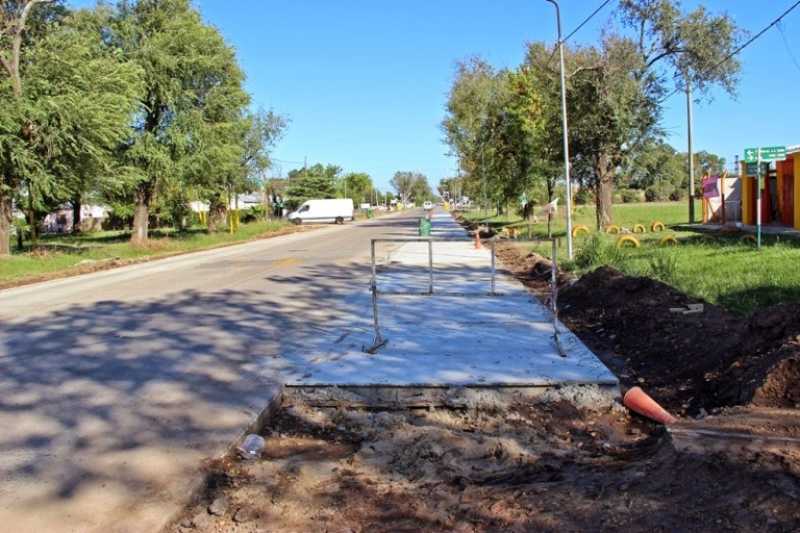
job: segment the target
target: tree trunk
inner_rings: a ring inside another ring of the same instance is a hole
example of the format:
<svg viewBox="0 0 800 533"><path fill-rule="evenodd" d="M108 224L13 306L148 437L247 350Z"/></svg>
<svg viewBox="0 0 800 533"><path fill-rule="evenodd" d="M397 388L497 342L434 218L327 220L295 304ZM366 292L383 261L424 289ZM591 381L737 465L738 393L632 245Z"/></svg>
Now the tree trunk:
<svg viewBox="0 0 800 533"><path fill-rule="evenodd" d="M72 201L72 209L73 213L72 222L72 233L77 234L81 233L81 226L82 222L81 218L82 206L82 202L80 196L76 196Z"/></svg>
<svg viewBox="0 0 800 533"><path fill-rule="evenodd" d="M209 201L209 211L207 216L208 218L207 223L209 232L214 232L218 230L221 225L225 223L227 210L226 209L225 202L220 198L215 198Z"/></svg>
<svg viewBox="0 0 800 533"><path fill-rule="evenodd" d="M151 192L147 185L142 185L136 189L135 198L135 207L131 239L131 243L139 245L146 243L148 239L149 221L149 208L152 196Z"/></svg>
<svg viewBox="0 0 800 533"><path fill-rule="evenodd" d="M10 242L11 234L12 212L12 205L11 198L0 192L0 258L10 256L11 250Z"/></svg>
<svg viewBox="0 0 800 533"><path fill-rule="evenodd" d="M613 170L607 157L601 155L597 160L595 171L596 175L595 197L596 205L596 221L598 231L611 224L613 220L612 216L613 194Z"/></svg>
<svg viewBox="0 0 800 533"><path fill-rule="evenodd" d="M34 205L32 185L28 181L28 222L30 229L31 238L32 244L36 245L39 237L39 230L38 219Z"/></svg>

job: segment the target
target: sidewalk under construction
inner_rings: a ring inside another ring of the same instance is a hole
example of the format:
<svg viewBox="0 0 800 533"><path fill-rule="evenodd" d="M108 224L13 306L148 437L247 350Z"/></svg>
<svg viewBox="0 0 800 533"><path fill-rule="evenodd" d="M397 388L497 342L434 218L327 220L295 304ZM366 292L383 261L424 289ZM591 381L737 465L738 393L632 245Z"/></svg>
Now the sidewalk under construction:
<svg viewBox="0 0 800 533"><path fill-rule="evenodd" d="M285 375L285 395L301 397L305 403L320 405L450 405L504 402L512 397L554 394L576 401L597 402L619 396L618 380L589 349L516 280L496 268L492 242L477 249L464 230L448 214L434 214L431 239L400 239L373 243L378 249L373 270L375 290L374 300L367 285L357 297L362 314L358 321L320 336L286 357L296 363Z"/></svg>

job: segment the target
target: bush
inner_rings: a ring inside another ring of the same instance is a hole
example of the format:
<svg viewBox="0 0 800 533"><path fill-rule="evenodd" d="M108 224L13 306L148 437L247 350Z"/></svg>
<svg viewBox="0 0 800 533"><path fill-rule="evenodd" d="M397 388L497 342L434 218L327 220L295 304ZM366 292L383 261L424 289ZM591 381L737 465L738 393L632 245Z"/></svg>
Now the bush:
<svg viewBox="0 0 800 533"><path fill-rule="evenodd" d="M612 244L607 243L599 234L595 233L589 238L584 241L584 245L578 250L575 259L575 264L580 268L585 269L607 265L618 265L623 262L624 258L618 248Z"/></svg>
<svg viewBox="0 0 800 533"><path fill-rule="evenodd" d="M687 195L687 193L683 188L677 187L670 193L669 198L670 200L675 201L679 201L684 199Z"/></svg>
<svg viewBox="0 0 800 533"><path fill-rule="evenodd" d="M582 187L578 191L575 195L575 201L576 205L583 205L594 204L596 198L590 188Z"/></svg>
<svg viewBox="0 0 800 533"><path fill-rule="evenodd" d="M677 275L677 271L678 259L675 253L668 251L661 251L652 256L649 262L649 272L650 276L663 282L674 286Z"/></svg>
<svg viewBox="0 0 800 533"><path fill-rule="evenodd" d="M262 220L266 218L266 211L264 207L259 205L254 205L245 210L241 210L240 215L242 223L248 223L253 222L258 220Z"/></svg>
<svg viewBox="0 0 800 533"><path fill-rule="evenodd" d="M623 203L636 203L645 201L645 192L637 189L624 189L620 191L622 198Z"/></svg>
<svg viewBox="0 0 800 533"><path fill-rule="evenodd" d="M673 191L672 186L667 184L658 184L648 187L645 191L645 200L648 202L652 202L665 201L669 199L670 195Z"/></svg>
<svg viewBox="0 0 800 533"><path fill-rule="evenodd" d="M620 191L614 191L612 195L612 203L614 204L618 204L623 203L623 199L622 194Z"/></svg>

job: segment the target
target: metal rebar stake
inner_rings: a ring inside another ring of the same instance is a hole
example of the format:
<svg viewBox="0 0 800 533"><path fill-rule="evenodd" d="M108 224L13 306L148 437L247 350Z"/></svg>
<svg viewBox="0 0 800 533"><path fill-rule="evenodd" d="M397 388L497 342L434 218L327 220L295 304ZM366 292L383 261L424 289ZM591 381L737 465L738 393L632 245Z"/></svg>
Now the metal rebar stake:
<svg viewBox="0 0 800 533"><path fill-rule="evenodd" d="M434 287L433 264L433 252L432 241L430 238L428 241L429 263L429 289L428 294L433 296L434 291Z"/></svg>
<svg viewBox="0 0 800 533"><path fill-rule="evenodd" d="M376 265L375 242L373 239L371 242L371 292L373 315L373 322L375 335L372 346L368 347L362 347L363 351L370 354L374 354L389 341L383 338L380 331L378 309L378 301L377 278Z"/></svg>
<svg viewBox="0 0 800 533"><path fill-rule="evenodd" d="M491 297L496 295L496 283L495 279L496 273L496 251L495 246L496 242L493 236L490 241L491 243L491 272L490 293Z"/></svg>
<svg viewBox="0 0 800 533"><path fill-rule="evenodd" d="M558 262L557 258L558 250L558 239L553 237L552 244L552 256L551 279L551 308L552 312L554 333L553 336L557 350L560 356L566 357L567 355L560 341L559 335L558 324Z"/></svg>

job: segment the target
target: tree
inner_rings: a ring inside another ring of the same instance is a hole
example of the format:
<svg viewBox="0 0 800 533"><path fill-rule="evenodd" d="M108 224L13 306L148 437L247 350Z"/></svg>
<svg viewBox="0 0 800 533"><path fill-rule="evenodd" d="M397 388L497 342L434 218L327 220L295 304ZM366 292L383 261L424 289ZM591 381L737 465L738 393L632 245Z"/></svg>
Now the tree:
<svg viewBox="0 0 800 533"><path fill-rule="evenodd" d="M22 180L19 165L14 163L21 155L25 157L25 144L32 134L32 130L24 121L24 117L21 113L22 109L23 89L21 65L23 53L23 45L29 20L37 4L48 3L48 0L23 0L4 2L0 9L0 63L5 75L0 86L0 95L6 102L11 96L12 106L4 106L3 113L0 117L0 125L4 138L6 133L10 135L10 139L5 139L2 144L2 175L0 175L0 257L10 256L10 234L14 194L18 192Z"/></svg>
<svg viewBox="0 0 800 533"><path fill-rule="evenodd" d="M338 193L344 198L352 198L356 204L365 203L372 203L372 195L374 188L370 174L353 172L347 174L342 177L338 185Z"/></svg>
<svg viewBox="0 0 800 533"><path fill-rule="evenodd" d="M424 174L418 172L398 171L394 175L389 184L395 189L399 198L402 203L417 202L421 202L435 199L427 178Z"/></svg>
<svg viewBox="0 0 800 533"><path fill-rule="evenodd" d="M407 203L412 199L415 186L420 177L426 179L423 175L417 172L401 171L397 171L390 181L390 184L395 190L402 203Z"/></svg>
<svg viewBox="0 0 800 533"><path fill-rule="evenodd" d="M415 202L420 203L434 199L433 193L426 176L422 174L416 174L411 188L410 197Z"/></svg>
<svg viewBox="0 0 800 533"><path fill-rule="evenodd" d="M32 8L45 2L30 1L5 4L0 12L3 36L0 56L7 77L0 80L0 98L13 101L15 105L0 107L0 256L9 254L8 237L12 195L24 200L32 225L36 225L36 213L69 198L82 176L110 175L114 168L114 149L129 132L129 122L141 83L141 71L107 46L97 28L98 13L83 11L67 17L58 4L42 6L38 17L31 18ZM36 32L27 39L23 38L26 22L36 21Z"/></svg>
<svg viewBox="0 0 800 533"><path fill-rule="evenodd" d="M241 113L250 101L242 87L244 77L237 63L233 49L227 45L217 30L203 22L200 15L188 0L139 0L132 3L125 1L118 3L116 17L109 29L113 42L122 49L125 56L143 69L145 85L139 96L139 107L133 126L133 135L120 146L120 154L126 164L136 169L130 186L135 204L131 241L142 244L148 237L150 210L161 184L168 179L182 179L187 176L198 177L198 169L214 169L208 178L226 183L243 158Z"/></svg>
<svg viewBox="0 0 800 533"><path fill-rule="evenodd" d="M333 165L316 164L310 167L292 170L288 174L289 179L286 191L290 207L295 208L309 199L327 199L336 197L336 180L341 172L341 168Z"/></svg>
<svg viewBox="0 0 800 533"><path fill-rule="evenodd" d="M595 190L598 227L611 223L612 190L639 151L664 137L660 127L663 100L671 89L682 90L690 82L697 94L706 94L710 87L718 84L731 93L735 87L738 62L728 58L738 43L739 31L727 15L712 16L702 7L683 15L675 0L622 0L619 11L622 32L610 27L597 47L565 47L572 175L584 186ZM539 42L529 46L525 62L518 69L497 71L479 58L460 64L448 98L447 113L442 125L445 137L463 172L463 188L500 203L512 200L521 192L537 194L543 188L549 200L553 195L563 161L559 68L547 46Z"/></svg>
<svg viewBox="0 0 800 533"><path fill-rule="evenodd" d="M630 36L609 34L599 50L577 50L570 65L570 118L578 120L575 129L576 158L596 190L597 222L599 227L612 222L612 198L614 183L626 160L644 144L662 135L659 125L663 100L670 89L682 90L690 83L697 94L706 94L712 86L719 85L732 94L735 89L739 63L730 57L738 42L739 31L728 15L710 16L703 6L683 15L676 0L622 0L620 4L620 16L623 27L630 31ZM593 167L593 173L586 172L586 165Z"/></svg>
<svg viewBox="0 0 800 533"><path fill-rule="evenodd" d="M548 163L549 158L540 156L551 150L551 136L546 134L547 116L546 99L541 93L542 89L533 70L524 65L518 69L495 71L481 60L474 59L458 66L456 78L448 99L448 113L443 123L447 141L459 158L460 166L464 173L460 181L459 191L473 197L489 199L501 206L524 193L532 193L545 179L554 184L555 176Z"/></svg>

